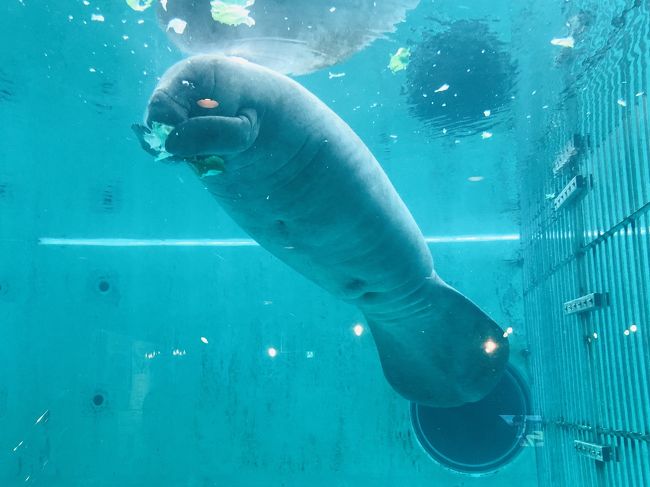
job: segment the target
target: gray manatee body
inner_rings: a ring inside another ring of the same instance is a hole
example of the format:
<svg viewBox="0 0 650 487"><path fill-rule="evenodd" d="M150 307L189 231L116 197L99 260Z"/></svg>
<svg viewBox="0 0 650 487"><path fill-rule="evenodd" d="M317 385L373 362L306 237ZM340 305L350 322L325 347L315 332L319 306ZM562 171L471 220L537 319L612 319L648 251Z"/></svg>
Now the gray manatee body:
<svg viewBox="0 0 650 487"><path fill-rule="evenodd" d="M341 62L376 39L395 30L395 25L404 20L407 10L417 7L419 0L350 0L334 3L330 0L256 0L250 7L250 17L256 21L254 25L226 25L211 18L211 0L170 0L164 5L157 1L157 14L159 23L172 41L184 51L193 54L217 54L238 56L286 74L303 74ZM173 18L183 19L187 24L182 34L166 27Z"/></svg>
<svg viewBox="0 0 650 487"><path fill-rule="evenodd" d="M154 92L148 105L147 125L157 122L175 126L165 143L168 151L180 157L217 154L225 159L224 173L203 178L203 183L232 218L261 245L290 266L337 297L357 306L364 313L375 341L385 375L394 389L407 399L432 406L447 407L479 400L496 385L506 364L509 347L501 329L473 303L442 281L434 271L431 254L415 221L373 155L347 124L305 88L288 78L263 67L235 58L199 56L182 61L168 70ZM196 101L208 98L220 103L213 109L202 108Z"/></svg>

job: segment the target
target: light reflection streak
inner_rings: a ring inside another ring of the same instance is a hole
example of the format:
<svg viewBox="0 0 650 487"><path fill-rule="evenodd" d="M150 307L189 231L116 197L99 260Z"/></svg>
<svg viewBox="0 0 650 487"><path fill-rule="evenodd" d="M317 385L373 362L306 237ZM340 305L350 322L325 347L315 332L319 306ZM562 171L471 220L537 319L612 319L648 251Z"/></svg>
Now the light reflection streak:
<svg viewBox="0 0 650 487"><path fill-rule="evenodd" d="M142 239L120 238L65 238L43 237L38 239L38 244L46 246L76 246L99 247L258 247L258 243L251 239ZM475 243L509 241L518 241L521 237L517 234L506 234L502 235L472 235L450 236L425 236L425 241L430 244L459 243Z"/></svg>

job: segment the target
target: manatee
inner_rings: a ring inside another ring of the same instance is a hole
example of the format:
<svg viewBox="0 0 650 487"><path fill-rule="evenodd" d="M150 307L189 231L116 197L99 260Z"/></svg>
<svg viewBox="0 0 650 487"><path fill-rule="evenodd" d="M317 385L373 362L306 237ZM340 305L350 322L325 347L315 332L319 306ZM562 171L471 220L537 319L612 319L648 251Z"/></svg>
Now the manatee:
<svg viewBox="0 0 650 487"><path fill-rule="evenodd" d="M397 23L403 21L407 11L417 6L420 0L358 0L342 2L327 0L294 1L284 0L225 0L219 3L208 0L169 0L164 3L158 1L157 14L159 23L172 41L183 51L190 54L204 54L209 53L239 56L286 74L303 74L338 63L367 46L374 40L394 30ZM214 20L212 13L215 3L233 5L249 11L247 18ZM180 19L187 23L181 34L168 27L172 19Z"/></svg>
<svg viewBox="0 0 650 487"><path fill-rule="evenodd" d="M164 74L149 100L145 120L148 127L161 124L173 127L163 146L175 159L195 162L201 158L219 156L223 171L203 173L202 183L236 223L269 252L335 296L358 307L364 315L375 342L385 376L394 389L405 398L432 407L451 407L482 399L497 383L507 363L509 344L499 326L467 298L444 282L434 271L431 253L414 219L372 153L349 126L313 94L288 77L242 59L203 54L177 63ZM205 100L211 100L210 108L204 108Z"/></svg>

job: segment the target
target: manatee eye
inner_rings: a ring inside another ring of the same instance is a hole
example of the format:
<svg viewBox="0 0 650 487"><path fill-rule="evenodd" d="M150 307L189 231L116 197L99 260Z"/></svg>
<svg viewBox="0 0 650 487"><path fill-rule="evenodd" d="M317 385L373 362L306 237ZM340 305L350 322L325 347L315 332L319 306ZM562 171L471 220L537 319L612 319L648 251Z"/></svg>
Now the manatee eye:
<svg viewBox="0 0 650 487"><path fill-rule="evenodd" d="M207 98L198 100L197 101L196 103L199 107L207 109L211 109L215 108L219 106L219 104L216 100L208 99L210 98Z"/></svg>

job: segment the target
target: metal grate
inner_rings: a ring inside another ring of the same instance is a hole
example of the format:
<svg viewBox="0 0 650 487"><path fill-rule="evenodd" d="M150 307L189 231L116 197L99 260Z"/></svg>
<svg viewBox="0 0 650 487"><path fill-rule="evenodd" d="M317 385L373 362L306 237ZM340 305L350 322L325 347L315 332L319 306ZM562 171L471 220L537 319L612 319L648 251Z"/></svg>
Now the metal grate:
<svg viewBox="0 0 650 487"><path fill-rule="evenodd" d="M527 331L530 342L534 409L543 415L544 447L538 449L538 485L615 486L650 486L650 122L648 116L648 68L650 64L650 5L646 2L619 0L600 6L592 27L593 37L583 40L595 49L577 55L565 74L573 96L538 133L532 156L525 161L525 179L522 191L522 238L524 262L524 290ZM576 11L590 9L590 2L579 0L570 7Z"/></svg>

